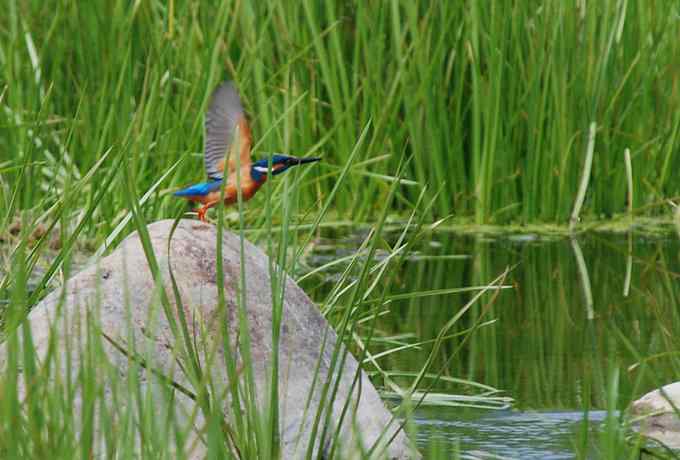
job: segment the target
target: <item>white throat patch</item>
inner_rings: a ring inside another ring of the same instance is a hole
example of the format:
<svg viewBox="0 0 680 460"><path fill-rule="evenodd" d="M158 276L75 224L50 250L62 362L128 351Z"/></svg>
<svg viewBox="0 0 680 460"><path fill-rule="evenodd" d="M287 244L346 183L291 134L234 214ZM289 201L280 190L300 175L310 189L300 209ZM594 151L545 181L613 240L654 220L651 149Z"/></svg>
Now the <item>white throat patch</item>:
<svg viewBox="0 0 680 460"><path fill-rule="evenodd" d="M268 168L267 167L255 166L252 168L258 172L262 173L266 173L268 172Z"/></svg>

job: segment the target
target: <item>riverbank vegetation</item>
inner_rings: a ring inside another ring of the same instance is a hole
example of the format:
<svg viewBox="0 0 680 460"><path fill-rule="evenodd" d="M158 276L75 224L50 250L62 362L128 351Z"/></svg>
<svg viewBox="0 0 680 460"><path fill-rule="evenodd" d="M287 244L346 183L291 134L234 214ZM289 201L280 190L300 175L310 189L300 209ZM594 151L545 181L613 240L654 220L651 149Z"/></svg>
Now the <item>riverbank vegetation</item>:
<svg viewBox="0 0 680 460"><path fill-rule="evenodd" d="M339 219L374 220L400 160L410 157L394 212L407 212L424 185L437 199L430 212L433 217L463 216L478 224L566 223L570 217L584 171L591 173L582 215L585 219L605 219L628 210L629 185L624 151L630 149L633 215L655 216L668 214L667 200L680 195L680 186L671 173L678 169L679 115L677 10L670 3L645 1L557 2L405 2L334 2L328 3L240 2L212 3L174 0L169 2L132 2L43 3L9 1L3 21L0 86L2 196L5 222L19 210L45 208L58 200L64 190L102 162L79 195L83 207L94 200L110 169L128 168L136 190L142 195L170 170L143 210L151 219L170 214L181 205L166 192L201 178L202 116L211 89L222 79L234 79L243 95L256 139L255 156L277 151L323 156L323 166L303 180L300 198L307 205L327 196L363 131L367 130L347 179L347 189L336 196L332 206ZM119 221L124 204L122 176L113 177L95 212L98 236L108 234ZM586 161L589 127L595 125L592 163Z"/></svg>

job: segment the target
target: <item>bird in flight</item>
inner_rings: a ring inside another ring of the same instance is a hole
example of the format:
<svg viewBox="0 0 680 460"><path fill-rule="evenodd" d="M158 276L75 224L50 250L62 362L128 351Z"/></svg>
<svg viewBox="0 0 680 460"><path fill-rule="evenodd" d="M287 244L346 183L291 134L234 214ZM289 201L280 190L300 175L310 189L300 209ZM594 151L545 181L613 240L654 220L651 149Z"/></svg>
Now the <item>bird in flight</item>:
<svg viewBox="0 0 680 460"><path fill-rule="evenodd" d="M206 223L206 211L220 202L221 187L225 187L223 196L225 205L230 205L236 202L238 198L237 182L240 187L243 202L249 200L266 181L270 172L268 157L252 162L251 155L252 135L241 102L239 95L232 82L223 82L214 91L205 117L204 160L208 181L190 186L174 193L174 195L203 205L198 211L198 219ZM274 153L271 158L271 174L275 176L284 172L294 166L319 161L321 158L300 158ZM231 153L234 147L238 147L238 152ZM233 145L237 136L239 145ZM232 157L238 153L238 162Z"/></svg>

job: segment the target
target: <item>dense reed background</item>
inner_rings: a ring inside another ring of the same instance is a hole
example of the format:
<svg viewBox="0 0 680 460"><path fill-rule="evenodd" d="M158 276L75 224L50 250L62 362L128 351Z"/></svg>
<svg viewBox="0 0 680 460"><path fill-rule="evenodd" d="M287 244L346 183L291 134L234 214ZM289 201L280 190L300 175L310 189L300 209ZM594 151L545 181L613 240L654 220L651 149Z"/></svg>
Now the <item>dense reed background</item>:
<svg viewBox="0 0 680 460"><path fill-rule="evenodd" d="M376 205L387 192L390 179L403 156L411 157L405 177L440 192L431 214L467 216L477 223L567 221L583 169L588 127L592 121L597 127L592 176L583 214L587 218L605 218L625 210L627 191L623 151L631 148L635 211L645 214L665 213L664 199L680 195L680 186L671 172L677 170L680 121L678 6L674 2L640 0L463 2L253 2L144 1L42 2L9 0L0 21L0 160L2 175L2 204L6 211L52 203L65 185L86 173L108 149L112 151L92 180L95 185L122 156L138 190L145 191L173 164L193 151L156 193L201 179L202 115L210 90L222 79L235 79L242 92L258 143L255 155L273 151L323 155L324 167L309 176L301 195L306 204L313 203L327 194L365 126L371 126L350 175L348 188L332 204L338 216L359 220L375 218ZM100 229L107 234L123 207L121 179L114 179L96 212ZM167 198L151 200L144 210L151 217L166 215L181 204ZM404 184L394 210L403 211L420 194L420 188ZM97 188L88 186L80 193L83 203L92 200ZM18 180L26 185L16 198L10 192Z"/></svg>

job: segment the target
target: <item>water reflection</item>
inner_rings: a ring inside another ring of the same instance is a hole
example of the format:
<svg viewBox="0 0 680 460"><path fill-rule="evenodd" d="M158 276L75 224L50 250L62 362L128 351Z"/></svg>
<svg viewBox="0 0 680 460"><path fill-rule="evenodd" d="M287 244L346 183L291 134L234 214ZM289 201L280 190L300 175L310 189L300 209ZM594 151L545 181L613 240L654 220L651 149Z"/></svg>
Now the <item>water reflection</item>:
<svg viewBox="0 0 680 460"><path fill-rule="evenodd" d="M529 453L517 450L523 446L541 453L538 458L573 458L574 426L587 409L591 420L596 422L606 408L623 410L631 400L663 384L679 379L680 360L667 352L680 350L679 259L680 246L675 238L636 238L630 243L625 235L592 234L578 237L578 250L567 240L545 240L520 237L493 239L439 233L416 248L420 257L406 260L399 268L393 293L402 293L487 284L508 266L515 266L508 279L515 289L503 291L492 305L487 294L451 332L469 329L486 310L486 318L498 321L479 329L464 343L462 337L453 337L439 352L434 370L446 364L444 376L474 380L500 389L516 400L516 412L482 412L469 416L457 409L427 408L419 413L421 425L446 430L451 443L461 442L461 448L480 448L494 453L529 458ZM433 339L442 327L474 294L423 297L395 302L389 306L390 314L381 317L378 323L379 335L388 336L411 334L421 340ZM379 363L385 370L418 371L430 349L425 346L385 356ZM327 286L322 277L306 281L305 288L318 300L323 299ZM469 388L440 380L434 390L464 394ZM445 259L442 255L469 255L463 259ZM651 356L631 371L628 367ZM578 266L580 248L583 264ZM324 256L333 258L331 249ZM383 350L377 343L372 349ZM615 401L607 400L613 393ZM628 254L632 263L627 267Z"/></svg>

